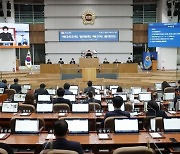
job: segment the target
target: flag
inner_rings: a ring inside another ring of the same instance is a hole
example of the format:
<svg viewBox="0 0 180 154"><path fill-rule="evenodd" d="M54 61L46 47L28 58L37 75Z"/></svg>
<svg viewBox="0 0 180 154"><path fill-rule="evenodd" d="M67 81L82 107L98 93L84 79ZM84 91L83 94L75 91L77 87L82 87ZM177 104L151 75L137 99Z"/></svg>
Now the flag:
<svg viewBox="0 0 180 154"><path fill-rule="evenodd" d="M31 57L30 51L28 51L25 61L25 65L26 65L28 69L31 69L32 66Z"/></svg>
<svg viewBox="0 0 180 154"><path fill-rule="evenodd" d="M150 69L152 65L151 56L149 51L147 51L148 52L145 52L144 58L144 62L143 62L145 70L146 69Z"/></svg>

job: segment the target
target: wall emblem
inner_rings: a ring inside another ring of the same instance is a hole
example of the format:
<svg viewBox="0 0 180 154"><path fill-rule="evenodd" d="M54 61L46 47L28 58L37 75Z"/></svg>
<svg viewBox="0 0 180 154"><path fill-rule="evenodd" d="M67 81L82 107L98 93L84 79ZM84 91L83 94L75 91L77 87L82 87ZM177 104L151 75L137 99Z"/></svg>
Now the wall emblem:
<svg viewBox="0 0 180 154"><path fill-rule="evenodd" d="M82 14L83 23L86 25L88 24L92 24L90 25L94 24L95 20L95 14L91 11L90 10L86 11L86 12Z"/></svg>

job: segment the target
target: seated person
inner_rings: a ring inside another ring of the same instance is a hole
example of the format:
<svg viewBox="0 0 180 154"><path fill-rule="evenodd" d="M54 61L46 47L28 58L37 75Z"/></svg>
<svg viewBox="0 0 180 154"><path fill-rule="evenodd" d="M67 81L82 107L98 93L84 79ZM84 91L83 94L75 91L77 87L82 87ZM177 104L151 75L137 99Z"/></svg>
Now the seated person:
<svg viewBox="0 0 180 154"><path fill-rule="evenodd" d="M125 111L123 111L122 112L121 107L123 103L123 98L121 96L117 96L112 99L112 100L114 108L114 111L107 112L105 116L103 122L102 120L101 125L102 129L104 126L104 122L106 118L116 116L124 116L130 118L130 113Z"/></svg>
<svg viewBox="0 0 180 154"><path fill-rule="evenodd" d="M49 58L47 61L47 64L52 64L51 60Z"/></svg>
<svg viewBox="0 0 180 154"><path fill-rule="evenodd" d="M57 149L68 150L72 150L78 152L79 154L83 154L83 150L81 144L79 142L73 141L69 141L67 140L68 130L68 123L63 119L59 119L61 120L55 121L54 126L54 134L56 138L56 140L54 140L51 142L47 142L43 144L42 149L42 150L47 149Z"/></svg>
<svg viewBox="0 0 180 154"><path fill-rule="evenodd" d="M58 97L53 100L53 104L57 104L64 103L69 105L71 111L72 108L72 105L70 101L71 100L65 99L63 97L65 93L65 90L62 88L58 88L57 91L57 95Z"/></svg>
<svg viewBox="0 0 180 154"><path fill-rule="evenodd" d="M103 64L109 64L109 60L108 62L106 57L105 59L104 57Z"/></svg>
<svg viewBox="0 0 180 154"><path fill-rule="evenodd" d="M100 100L96 100L94 97L94 95L92 91L91 91L89 92L88 93L88 100L85 101L85 103L99 103L101 106L101 101Z"/></svg>
<svg viewBox="0 0 180 154"><path fill-rule="evenodd" d="M59 59L58 64L64 64L64 62L61 57L60 60Z"/></svg>
<svg viewBox="0 0 180 154"><path fill-rule="evenodd" d="M153 100L151 100L150 102L149 100L147 107L148 111L146 112L146 116L161 117L166 118L167 117L167 113L166 115L165 111L159 109L159 107L157 103Z"/></svg>
<svg viewBox="0 0 180 154"><path fill-rule="evenodd" d="M21 93L21 86L22 85L18 84L19 79L17 78L14 79L14 85L13 83L10 87L10 89L14 89L16 92L17 93Z"/></svg>
<svg viewBox="0 0 180 154"><path fill-rule="evenodd" d="M47 86L43 83L41 83L40 86L40 88L36 89L34 93L34 97L37 101L38 99L38 95L49 95L48 91L44 88Z"/></svg>
<svg viewBox="0 0 180 154"><path fill-rule="evenodd" d="M162 92L164 92L164 89L168 87L171 87L167 81L163 81L161 87L162 85Z"/></svg>
<svg viewBox="0 0 180 154"><path fill-rule="evenodd" d="M70 62L70 64L75 64L75 61L73 57Z"/></svg>
<svg viewBox="0 0 180 154"><path fill-rule="evenodd" d="M25 97L25 100L23 104L29 104L35 106L34 99L34 95L32 93L28 92Z"/></svg>
<svg viewBox="0 0 180 154"><path fill-rule="evenodd" d="M91 51L89 50L88 50L85 55L87 59L88 58L92 58L92 56L93 56Z"/></svg>
<svg viewBox="0 0 180 154"><path fill-rule="evenodd" d="M70 84L69 83L65 83L64 86L65 93L63 94L68 95L72 95L74 93L70 91L69 92Z"/></svg>
<svg viewBox="0 0 180 154"><path fill-rule="evenodd" d="M95 89L96 88L92 87L92 81L88 81L87 83L88 87L84 89L84 93L87 93L91 91L92 91L94 95L95 93Z"/></svg>
<svg viewBox="0 0 180 154"><path fill-rule="evenodd" d="M129 56L127 62L128 63L133 63L133 62Z"/></svg>
<svg viewBox="0 0 180 154"><path fill-rule="evenodd" d="M119 93L123 92L123 90L121 86L120 85L117 89L117 93Z"/></svg>
<svg viewBox="0 0 180 154"><path fill-rule="evenodd" d="M4 92L5 94L5 90L8 89L7 85L7 81L8 80L4 79L0 82L0 88L4 88Z"/></svg>
<svg viewBox="0 0 180 154"><path fill-rule="evenodd" d="M116 64L114 63L119 63L118 60L119 59L114 59L116 60L112 63Z"/></svg>

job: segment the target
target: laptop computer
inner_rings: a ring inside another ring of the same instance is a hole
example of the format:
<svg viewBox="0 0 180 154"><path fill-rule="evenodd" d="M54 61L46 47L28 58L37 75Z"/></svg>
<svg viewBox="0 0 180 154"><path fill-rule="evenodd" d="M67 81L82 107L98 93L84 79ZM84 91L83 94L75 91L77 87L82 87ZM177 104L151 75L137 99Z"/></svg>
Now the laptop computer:
<svg viewBox="0 0 180 154"><path fill-rule="evenodd" d="M46 89L50 95L56 95L56 89L49 88L47 89Z"/></svg>
<svg viewBox="0 0 180 154"><path fill-rule="evenodd" d="M175 96L175 93L164 93L163 98L163 100L174 100Z"/></svg>
<svg viewBox="0 0 180 154"><path fill-rule="evenodd" d="M113 95L115 96L113 97L120 96L123 98L123 101L127 101L127 93L117 93Z"/></svg>
<svg viewBox="0 0 180 154"><path fill-rule="evenodd" d="M17 102L24 102L25 100L26 94L14 94L14 101Z"/></svg>
<svg viewBox="0 0 180 154"><path fill-rule="evenodd" d="M4 88L0 88L0 94L3 94L4 92Z"/></svg>
<svg viewBox="0 0 180 154"><path fill-rule="evenodd" d="M115 118L114 121L115 126L114 129L115 129L114 132L117 133L138 133L139 131L138 123L138 119L127 119L119 118Z"/></svg>
<svg viewBox="0 0 180 154"><path fill-rule="evenodd" d="M151 99L151 92L146 92L142 93L143 92L139 93L139 101L150 101Z"/></svg>
<svg viewBox="0 0 180 154"><path fill-rule="evenodd" d="M163 118L164 128L164 132L180 132L180 118Z"/></svg>
<svg viewBox="0 0 180 154"><path fill-rule="evenodd" d="M3 102L2 107L2 112L7 113L17 113L18 111L18 103L14 103L13 101L13 103L9 102Z"/></svg>
<svg viewBox="0 0 180 154"><path fill-rule="evenodd" d="M51 95L38 95L38 103L40 100L40 102L44 101L42 102L48 102L46 101L50 102L51 101L50 96Z"/></svg>
<svg viewBox="0 0 180 154"><path fill-rule="evenodd" d="M77 104L73 103L72 106L72 112L77 113L88 113L89 111L89 104L88 103L82 104Z"/></svg>
<svg viewBox="0 0 180 154"><path fill-rule="evenodd" d="M132 94L138 95L136 94L139 94L142 90L142 88L140 87L131 87L131 90Z"/></svg>
<svg viewBox="0 0 180 154"><path fill-rule="evenodd" d="M39 133L39 120L37 119L31 119L25 118L27 119L20 118L22 119L15 119L15 133L18 134L35 134Z"/></svg>
<svg viewBox="0 0 180 154"><path fill-rule="evenodd" d="M68 124L69 134L88 134L89 132L89 124L88 119L65 119Z"/></svg>
<svg viewBox="0 0 180 154"><path fill-rule="evenodd" d="M114 108L113 103L108 103L108 111L114 111ZM123 103L121 107L121 110L124 111L125 111L125 104Z"/></svg>
<svg viewBox="0 0 180 154"><path fill-rule="evenodd" d="M52 113L53 111L53 103L47 102L48 103L44 103L46 102L40 103L38 101L36 109L37 113Z"/></svg>
<svg viewBox="0 0 180 154"><path fill-rule="evenodd" d="M70 100L71 102L75 102L76 100L76 95L72 94L74 95L64 95L63 98L66 99Z"/></svg>

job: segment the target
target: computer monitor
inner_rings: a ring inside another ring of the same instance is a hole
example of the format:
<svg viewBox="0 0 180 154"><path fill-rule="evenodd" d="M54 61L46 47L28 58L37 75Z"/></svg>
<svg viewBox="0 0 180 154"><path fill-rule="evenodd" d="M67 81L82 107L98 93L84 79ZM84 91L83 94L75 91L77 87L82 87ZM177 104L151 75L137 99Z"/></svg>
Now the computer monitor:
<svg viewBox="0 0 180 154"><path fill-rule="evenodd" d="M36 110L38 113L52 113L53 111L53 104L48 102L46 103L39 103L38 101L37 105Z"/></svg>
<svg viewBox="0 0 180 154"><path fill-rule="evenodd" d="M69 90L72 89L79 89L78 85L71 85L69 89Z"/></svg>
<svg viewBox="0 0 180 154"><path fill-rule="evenodd" d="M116 85L110 85L109 87L111 91L113 87L114 90L116 87L116 89L120 86Z"/></svg>
<svg viewBox="0 0 180 154"><path fill-rule="evenodd" d="M94 85L91 87L95 87L93 88L101 90L102 86L100 85Z"/></svg>
<svg viewBox="0 0 180 154"><path fill-rule="evenodd" d="M108 111L114 111L114 108L113 103L108 103ZM125 111L125 104L123 103L121 107L121 110L124 111Z"/></svg>
<svg viewBox="0 0 180 154"><path fill-rule="evenodd" d="M115 129L114 132L117 133L138 133L139 131L138 123L138 119L127 119L119 118L115 118L114 121L115 126L114 129Z"/></svg>
<svg viewBox="0 0 180 154"><path fill-rule="evenodd" d="M29 90L31 89L31 85L29 84L24 84L26 85L22 85L21 88L21 92L24 94L26 94L28 91Z"/></svg>
<svg viewBox="0 0 180 154"><path fill-rule="evenodd" d="M50 95L56 95L56 89L49 88L47 89L46 89Z"/></svg>
<svg viewBox="0 0 180 154"><path fill-rule="evenodd" d="M65 119L68 124L69 134L88 134L89 132L89 124L88 119Z"/></svg>
<svg viewBox="0 0 180 154"><path fill-rule="evenodd" d="M136 95L140 93L141 91L141 87L131 87L131 90L132 94L136 94Z"/></svg>
<svg viewBox="0 0 180 154"><path fill-rule="evenodd" d="M151 99L151 92L146 92L144 93L139 93L139 100L142 101L150 101Z"/></svg>
<svg viewBox="0 0 180 154"><path fill-rule="evenodd" d="M38 101L42 101L45 102L49 101L50 103L51 100L50 95L38 95Z"/></svg>
<svg viewBox="0 0 180 154"><path fill-rule="evenodd" d="M172 87L176 87L176 82L169 82L169 85Z"/></svg>
<svg viewBox="0 0 180 154"><path fill-rule="evenodd" d="M63 98L66 99L70 100L71 102L75 102L76 100L76 95L72 94L74 95L64 95Z"/></svg>
<svg viewBox="0 0 180 154"><path fill-rule="evenodd" d="M14 94L14 101L17 102L24 102L25 100L26 94Z"/></svg>
<svg viewBox="0 0 180 154"><path fill-rule="evenodd" d="M127 93L118 93L113 95L115 96L113 97L120 96L123 98L123 101L127 101Z"/></svg>
<svg viewBox="0 0 180 154"><path fill-rule="evenodd" d="M15 119L15 133L20 134L35 134L39 133L39 120L37 119L32 119L28 118L30 119L26 118L26 119L21 118L19 119Z"/></svg>
<svg viewBox="0 0 180 154"><path fill-rule="evenodd" d="M100 89L95 89L95 94L100 94Z"/></svg>
<svg viewBox="0 0 180 154"><path fill-rule="evenodd" d="M96 94L94 97L95 99L101 101L101 95L100 94Z"/></svg>
<svg viewBox="0 0 180 154"><path fill-rule="evenodd" d="M112 96L113 95L117 93L117 88L112 88L111 91Z"/></svg>
<svg viewBox="0 0 180 154"><path fill-rule="evenodd" d="M162 83L155 83L155 89L158 91L162 90Z"/></svg>
<svg viewBox="0 0 180 154"><path fill-rule="evenodd" d="M164 127L164 131L167 132L180 132L180 118L163 118Z"/></svg>
<svg viewBox="0 0 180 154"><path fill-rule="evenodd" d="M78 95L78 89L70 89L69 92L70 90L73 94L74 95Z"/></svg>
<svg viewBox="0 0 180 154"><path fill-rule="evenodd" d="M89 112L89 104L88 103L82 104L77 104L73 103L72 106L72 112L77 113L85 113Z"/></svg>
<svg viewBox="0 0 180 154"><path fill-rule="evenodd" d="M4 92L4 88L0 88L0 94L3 94Z"/></svg>
<svg viewBox="0 0 180 154"><path fill-rule="evenodd" d="M9 102L3 102L2 107L2 112L7 113L17 113L18 111L18 103L14 103L13 101L13 103Z"/></svg>
<svg viewBox="0 0 180 154"><path fill-rule="evenodd" d="M175 93L164 93L163 98L163 100L174 100L175 96Z"/></svg>

